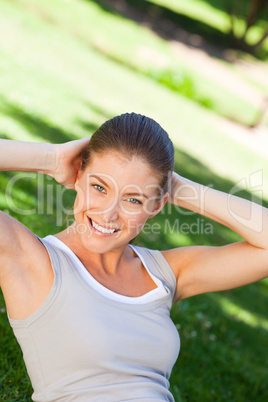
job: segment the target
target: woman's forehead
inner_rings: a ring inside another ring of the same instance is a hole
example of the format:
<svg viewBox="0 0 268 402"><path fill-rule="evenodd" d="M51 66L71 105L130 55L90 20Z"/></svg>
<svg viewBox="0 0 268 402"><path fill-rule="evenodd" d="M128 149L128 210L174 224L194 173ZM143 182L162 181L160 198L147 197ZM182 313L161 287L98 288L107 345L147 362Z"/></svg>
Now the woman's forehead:
<svg viewBox="0 0 268 402"><path fill-rule="evenodd" d="M154 173L151 167L148 162L144 160L144 158L137 156L130 156L114 150L111 150L104 153L94 153L91 158L86 170L90 172L97 170L106 173L112 173L120 175L122 172L126 173L141 173L141 174L150 172L152 174Z"/></svg>
<svg viewBox="0 0 268 402"><path fill-rule="evenodd" d="M148 163L141 158L135 156L131 157L127 157L116 151L109 151L105 154L95 154L91 160L85 171L88 178L94 179L93 178L99 179L109 185L115 185L119 188L129 186L127 187L146 188L147 191L154 190L159 184L159 178Z"/></svg>

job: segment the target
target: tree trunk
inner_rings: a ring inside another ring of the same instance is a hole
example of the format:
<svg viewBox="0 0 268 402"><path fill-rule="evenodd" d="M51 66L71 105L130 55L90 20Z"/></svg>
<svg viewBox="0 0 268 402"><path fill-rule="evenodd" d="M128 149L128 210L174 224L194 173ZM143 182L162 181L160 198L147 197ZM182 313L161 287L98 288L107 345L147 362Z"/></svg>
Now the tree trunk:
<svg viewBox="0 0 268 402"><path fill-rule="evenodd" d="M243 36L245 37L249 29L253 26L256 21L257 16L263 5L263 0L251 0L250 6L251 5L249 13L247 18L245 31Z"/></svg>
<svg viewBox="0 0 268 402"><path fill-rule="evenodd" d="M261 12L267 10L268 6L268 0L252 0L250 1L246 16L242 15L242 8L244 3L245 5L245 0L236 1L228 0L224 1L225 10L229 14L230 18L230 30L229 32L231 41L236 47L244 50L249 52L253 52L262 45L265 40L268 36L268 26L265 32L261 38L256 44L252 45L248 45L246 41L246 37L248 32L252 26L256 23ZM236 17L245 18L245 29L242 35L238 36L236 33Z"/></svg>

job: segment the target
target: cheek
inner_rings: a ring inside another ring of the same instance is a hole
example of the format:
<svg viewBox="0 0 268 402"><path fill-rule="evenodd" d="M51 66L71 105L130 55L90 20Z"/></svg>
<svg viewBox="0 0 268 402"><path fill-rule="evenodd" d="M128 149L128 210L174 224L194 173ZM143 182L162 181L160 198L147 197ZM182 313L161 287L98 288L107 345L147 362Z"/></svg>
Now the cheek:
<svg viewBox="0 0 268 402"><path fill-rule="evenodd" d="M156 202L155 199L148 199L150 200L146 201L143 207L143 213L149 218L150 216L153 212L158 206L157 200Z"/></svg>
<svg viewBox="0 0 268 402"><path fill-rule="evenodd" d="M86 199L87 198L84 192L80 189L78 189L75 200L74 205L74 212L76 215L82 212L85 208L86 204L87 204Z"/></svg>
<svg viewBox="0 0 268 402"><path fill-rule="evenodd" d="M97 209L95 208L101 209L102 207L102 202L100 197L94 192L89 190L85 191L81 188L77 190L77 193L74 205L76 215L84 211Z"/></svg>
<svg viewBox="0 0 268 402"><path fill-rule="evenodd" d="M130 215L124 215L125 223L125 227L129 235L136 236L140 233L146 223L148 217L149 216L142 211L138 212L138 213Z"/></svg>

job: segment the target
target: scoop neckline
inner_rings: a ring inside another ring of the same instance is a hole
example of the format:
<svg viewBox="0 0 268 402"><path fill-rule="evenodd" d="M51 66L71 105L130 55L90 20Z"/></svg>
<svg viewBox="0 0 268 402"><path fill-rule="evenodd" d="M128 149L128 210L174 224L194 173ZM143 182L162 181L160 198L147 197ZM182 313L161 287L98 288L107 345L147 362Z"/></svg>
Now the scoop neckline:
<svg viewBox="0 0 268 402"><path fill-rule="evenodd" d="M44 240L51 238L51 237L59 243L61 249L63 249L76 261L83 273L79 272L79 270L75 270L76 274L85 286L90 287L90 289L100 296L112 302L117 303L123 304L127 306L140 306L148 304L157 302L163 300L169 294L168 290L159 279L154 276L147 267L143 257L137 250L135 246L128 244L138 257L141 261L145 268L157 287L146 293L140 296L135 296L133 297L120 294L109 289L96 280L89 272L81 261L68 245L66 245L63 241L59 239L54 235L49 235L44 238ZM163 290L164 288L167 294L159 297L159 299L151 300L146 300L151 294L157 293ZM88 277L90 281L94 283L99 290L94 287L90 286L90 283L83 277L84 275ZM140 301L144 303L138 303L132 302L135 300ZM159 284L156 283L154 277L159 281ZM109 293L113 297L111 298L109 297Z"/></svg>

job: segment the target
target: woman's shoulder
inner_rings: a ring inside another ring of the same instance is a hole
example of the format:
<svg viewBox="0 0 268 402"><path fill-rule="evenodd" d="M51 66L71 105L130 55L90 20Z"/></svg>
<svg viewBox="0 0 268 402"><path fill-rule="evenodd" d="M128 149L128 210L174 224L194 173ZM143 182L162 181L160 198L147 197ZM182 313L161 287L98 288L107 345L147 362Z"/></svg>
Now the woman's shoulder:
<svg viewBox="0 0 268 402"><path fill-rule="evenodd" d="M143 246L131 245L134 249L145 262L150 268L154 274L159 275L163 278L170 284L172 288L176 285L176 278L170 262L169 258L166 258L166 251L155 249L148 248Z"/></svg>
<svg viewBox="0 0 268 402"><path fill-rule="evenodd" d="M48 254L45 248L36 235L21 223L6 214L1 213L0 225L1 229L0 244L1 242L0 265L0 280L9 315L19 319L28 315L36 303L38 304L38 300L42 299L49 290L52 285L54 278Z"/></svg>
<svg viewBox="0 0 268 402"><path fill-rule="evenodd" d="M1 258L5 259L6 264L4 264L5 267L8 261L20 262L19 266L22 265L29 266L29 262L36 257L39 258L40 254L44 254L45 251L42 245L38 240L38 238L33 232L20 222L14 218L0 211L0 240Z"/></svg>
<svg viewBox="0 0 268 402"><path fill-rule="evenodd" d="M186 246L173 248L164 250L159 248L160 249L155 249L144 247L146 246L134 245L130 245L132 246L142 254L150 254L161 261L165 261L171 268L174 264L175 261L177 264L179 259L182 263L193 251L193 247L194 249L196 247Z"/></svg>

